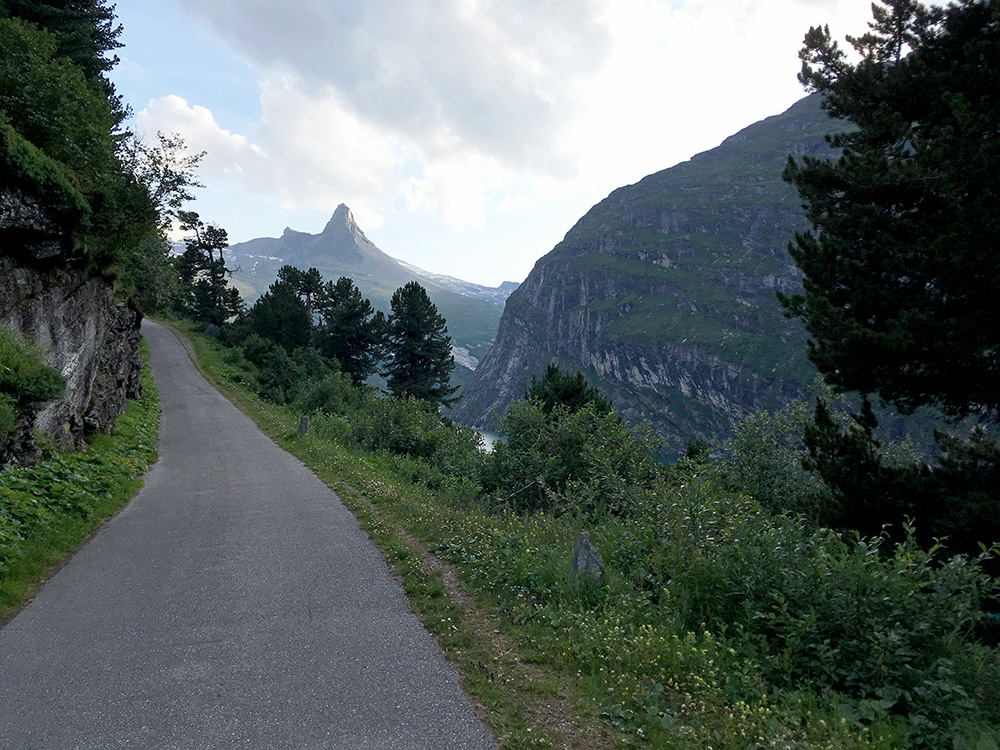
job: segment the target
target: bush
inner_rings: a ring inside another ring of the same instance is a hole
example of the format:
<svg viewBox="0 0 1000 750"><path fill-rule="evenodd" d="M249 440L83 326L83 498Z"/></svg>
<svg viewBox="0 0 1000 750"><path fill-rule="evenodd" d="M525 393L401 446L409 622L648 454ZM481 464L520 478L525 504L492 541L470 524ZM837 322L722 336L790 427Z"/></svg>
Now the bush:
<svg viewBox="0 0 1000 750"><path fill-rule="evenodd" d="M731 491L745 493L770 510L779 513L786 511L801 513L816 522L825 521L832 498L830 491L819 477L803 468L803 459L809 456L804 444L805 429L811 418L811 407L803 401L796 401L774 414L762 410L756 411L735 427L733 437L720 446L722 458L716 465L721 484Z"/></svg>
<svg viewBox="0 0 1000 750"><path fill-rule="evenodd" d="M708 629L726 635L737 650L758 665L769 684L786 689L833 689L852 699L857 710L884 717L894 714L906 717L914 745L942 746L954 721L972 710L977 674L958 669L974 658L973 632L984 618L983 605L996 596L996 583L980 569L987 555L975 560L962 556L945 558L938 549L922 550L909 527L903 542L892 546L886 537L843 539L828 529L815 530L800 517L772 515L748 498L721 491L704 477L688 476L655 502L641 506L624 527L610 558L635 584L676 619L680 631Z"/></svg>
<svg viewBox="0 0 1000 750"><path fill-rule="evenodd" d="M595 515L605 512L620 514L626 512L634 495L655 485L662 473L657 461L661 447L648 431L635 435L611 412L603 412L592 403L572 412L564 405L555 405L548 413L539 401L515 402L501 422L500 435L506 439L496 444L484 467L483 485L496 499L522 511L577 511Z"/></svg>
<svg viewBox="0 0 1000 750"><path fill-rule="evenodd" d="M59 372L45 363L46 355L41 347L0 326L0 440L9 436L14 429L18 415L33 405L53 399L61 395L65 388L65 381Z"/></svg>
<svg viewBox="0 0 1000 750"><path fill-rule="evenodd" d="M353 437L358 445L374 452L383 451L420 458L430 458L435 451L436 441L433 434L441 423L435 407L413 398L402 399L369 395L354 415Z"/></svg>
<svg viewBox="0 0 1000 750"><path fill-rule="evenodd" d="M350 376L341 372L332 372L309 382L298 389L294 404L295 408L302 413L309 414L342 415L362 404L362 391L353 385Z"/></svg>

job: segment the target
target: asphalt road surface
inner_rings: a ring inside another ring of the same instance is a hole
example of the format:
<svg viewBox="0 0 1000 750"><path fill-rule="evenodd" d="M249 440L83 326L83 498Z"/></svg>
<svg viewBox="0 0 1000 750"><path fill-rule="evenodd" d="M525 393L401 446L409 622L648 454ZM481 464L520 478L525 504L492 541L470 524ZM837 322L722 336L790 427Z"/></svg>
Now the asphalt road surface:
<svg viewBox="0 0 1000 750"><path fill-rule="evenodd" d="M404 592L392 578L384 560L337 497L298 461L275 445L199 375L170 331L144 322L162 402L159 462L153 466L140 493L63 567L30 605L0 631L0 748L276 748L471 749L496 747L493 737L471 708L443 654L409 609Z"/></svg>

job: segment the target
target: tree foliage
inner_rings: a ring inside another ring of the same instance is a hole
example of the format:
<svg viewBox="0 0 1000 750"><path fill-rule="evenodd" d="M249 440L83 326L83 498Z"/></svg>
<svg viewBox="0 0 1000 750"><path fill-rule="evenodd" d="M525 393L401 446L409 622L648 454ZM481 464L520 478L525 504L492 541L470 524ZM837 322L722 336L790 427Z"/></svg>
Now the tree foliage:
<svg viewBox="0 0 1000 750"><path fill-rule="evenodd" d="M802 319L811 335L809 356L831 385L863 394L863 409L845 429L832 418L822 400L805 432L806 468L822 477L832 496L826 515L830 524L875 536L888 523L897 535L908 519L915 519L918 538L927 545L942 537L949 549L968 552L999 539L994 514L1000 495L995 478L1000 470L1000 446L982 431L969 440L937 435L944 455L936 470L916 462L893 466L884 461L868 394L876 394L906 413L925 405L936 406L955 421L968 417L988 424L1000 418L1000 296L996 295L1000 213L1000 1L967 0L944 7L926 7L915 0L894 0L875 5L869 34L846 38L860 59L853 63L824 28L810 28L801 52L803 85L820 95L829 114L850 122L851 128L827 138L841 153L837 159L790 158L784 175L797 189L814 232L798 234L789 250L804 274L804 294L781 298L791 315Z"/></svg>
<svg viewBox="0 0 1000 750"><path fill-rule="evenodd" d="M782 299L791 314L804 320L811 337L809 356L830 382L844 389L878 394L907 412L925 403L940 406L951 416L996 420L1000 404L1000 300L996 259L1000 253L1000 131L1000 4L994 0L967 0L944 7L925 7L915 0L896 0L877 6L869 34L847 39L861 59L853 64L825 28L812 28L806 37L800 79L809 90L820 94L831 116L849 121L851 128L828 138L842 154L832 161L808 156L789 159L784 177L796 186L814 231L797 235L789 250L804 274L804 294Z"/></svg>
<svg viewBox="0 0 1000 750"><path fill-rule="evenodd" d="M91 199L102 189L109 172L115 172L114 152L115 148L108 102L101 93L88 84L81 70L68 59L57 55L57 39L18 19L0 20L0 109L18 134L46 155L69 169L77 188Z"/></svg>
<svg viewBox="0 0 1000 750"><path fill-rule="evenodd" d="M235 333L236 340L243 338L243 332L255 334L280 346L289 354L298 348L309 345L310 335L310 322L305 306L295 293L294 289L286 282L278 280L270 286L267 292L261 296L239 321L237 327L241 330Z"/></svg>
<svg viewBox="0 0 1000 750"><path fill-rule="evenodd" d="M11 17L23 19L50 33L56 41L58 54L69 59L112 105L114 124L118 125L128 113L106 75L120 60L113 52L122 46L119 40L122 30L121 25L116 23L113 4L109 8L106 0L1 0L0 5L0 18Z"/></svg>
<svg viewBox="0 0 1000 750"><path fill-rule="evenodd" d="M563 372L554 362L547 366L546 371L541 380L532 375L531 385L523 396L527 400L534 400L538 402L545 413L551 413L557 405L561 405L571 412L575 412L591 404L599 414L607 414L613 412L613 407L609 399L596 388L588 384L582 372L578 371L573 375Z"/></svg>
<svg viewBox="0 0 1000 750"><path fill-rule="evenodd" d="M387 351L388 361L382 373L386 376L389 390L395 397L409 396L432 403L448 405L457 399L451 398L458 388L449 385L450 376L455 367L445 319L440 315L424 289L419 283L412 281L396 290L391 300L392 313L388 320Z"/></svg>
<svg viewBox="0 0 1000 750"><path fill-rule="evenodd" d="M365 299L350 278L342 277L336 283L324 281L316 267L306 271L290 266L284 266L279 270L276 282L233 326L229 335L233 343L240 343L249 336L256 335L279 345L289 354L301 349L308 349L334 369L347 375L354 385L360 384L376 371L382 355L386 324L383 313L374 311L369 300Z"/></svg>
<svg viewBox="0 0 1000 750"><path fill-rule="evenodd" d="M376 371L381 358L386 330L386 321L382 312L376 312L368 299L364 298L352 279L342 276L336 283L328 282L321 287L317 309L320 321L316 334L316 344L322 355L336 359L355 384L361 383Z"/></svg>
<svg viewBox="0 0 1000 750"><path fill-rule="evenodd" d="M159 134L157 146L144 145L134 134L120 132L125 111L106 75L118 59L113 55L121 29L105 0L8 0L0 3L0 176L6 188L19 191L25 201L39 205L50 225L45 226L48 262L83 266L115 281L117 295L142 297L139 307L165 309L174 292L176 271L168 264L164 233L169 213L178 211L196 183L192 172L202 155L184 156L183 140ZM31 249L37 228L15 229L29 233L12 241L10 246ZM22 260L33 262L30 252Z"/></svg>
<svg viewBox="0 0 1000 750"><path fill-rule="evenodd" d="M226 265L223 251L229 245L226 229L205 223L196 212L182 211L178 214L182 229L192 232L185 240L186 249L177 262L180 285L179 309L181 313L192 317L197 320L218 325L242 312L243 306L238 290L228 284L228 279L232 272Z"/></svg>

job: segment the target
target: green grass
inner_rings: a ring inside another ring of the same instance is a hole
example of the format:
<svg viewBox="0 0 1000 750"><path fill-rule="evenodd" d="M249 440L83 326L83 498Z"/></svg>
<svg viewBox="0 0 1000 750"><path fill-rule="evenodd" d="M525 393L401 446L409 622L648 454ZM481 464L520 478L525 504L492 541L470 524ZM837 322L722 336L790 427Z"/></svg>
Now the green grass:
<svg viewBox="0 0 1000 750"><path fill-rule="evenodd" d="M159 422L159 400L157 390L147 365L142 371L143 396L130 404L128 411L117 419L114 435L99 435L84 453L50 451L36 467L9 467L0 473L0 623L8 620L29 601L42 583L108 518L125 505L142 485L147 467L157 459L156 445ZM143 359L148 363L148 349L143 341Z"/></svg>

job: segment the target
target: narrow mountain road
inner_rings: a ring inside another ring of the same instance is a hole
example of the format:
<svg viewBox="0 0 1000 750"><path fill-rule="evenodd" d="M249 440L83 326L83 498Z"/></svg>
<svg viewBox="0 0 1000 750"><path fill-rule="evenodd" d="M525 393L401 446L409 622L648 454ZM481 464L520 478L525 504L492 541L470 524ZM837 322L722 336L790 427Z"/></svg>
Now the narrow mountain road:
<svg viewBox="0 0 1000 750"><path fill-rule="evenodd" d="M280 449L199 376L170 330L144 322L162 402L160 457L137 497L70 560L29 606L0 631L0 748L206 748L210 747L388 749L495 748L495 741L460 691L455 673L413 614L384 560L337 497L297 460Z"/></svg>

